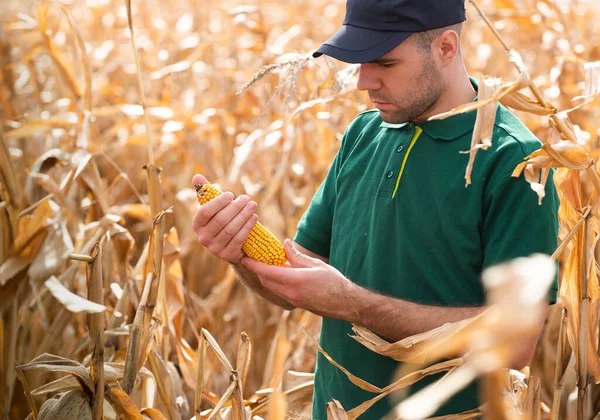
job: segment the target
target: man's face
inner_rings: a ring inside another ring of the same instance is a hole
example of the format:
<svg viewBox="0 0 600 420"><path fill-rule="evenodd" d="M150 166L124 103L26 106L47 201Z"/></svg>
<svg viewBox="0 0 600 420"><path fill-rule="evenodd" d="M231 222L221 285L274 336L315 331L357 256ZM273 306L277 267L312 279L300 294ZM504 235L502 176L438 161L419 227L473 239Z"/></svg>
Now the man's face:
<svg viewBox="0 0 600 420"><path fill-rule="evenodd" d="M396 124L408 121L413 121L427 113L438 101L443 91L442 75L436 64L431 53L419 50L413 41L409 38L393 50L377 60L372 62L361 64L357 87L361 90L367 90L373 103L380 111L381 118L386 122Z"/></svg>

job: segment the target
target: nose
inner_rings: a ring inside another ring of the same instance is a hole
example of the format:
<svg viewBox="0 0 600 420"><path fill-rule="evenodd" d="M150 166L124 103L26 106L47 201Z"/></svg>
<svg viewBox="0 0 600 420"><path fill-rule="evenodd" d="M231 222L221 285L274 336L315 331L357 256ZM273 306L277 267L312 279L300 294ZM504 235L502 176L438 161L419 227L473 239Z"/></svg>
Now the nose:
<svg viewBox="0 0 600 420"><path fill-rule="evenodd" d="M381 88L381 82L374 67L375 65L371 63L365 63L361 64L360 63L357 87L360 90L377 90Z"/></svg>

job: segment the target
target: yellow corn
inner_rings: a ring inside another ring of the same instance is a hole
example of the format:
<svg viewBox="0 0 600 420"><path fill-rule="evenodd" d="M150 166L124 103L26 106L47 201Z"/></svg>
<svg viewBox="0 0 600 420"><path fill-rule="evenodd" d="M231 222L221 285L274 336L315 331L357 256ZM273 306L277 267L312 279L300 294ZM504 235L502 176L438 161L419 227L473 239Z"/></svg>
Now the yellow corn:
<svg viewBox="0 0 600 420"><path fill-rule="evenodd" d="M267 264L282 266L286 263L286 259L283 246L274 235L261 224L258 221L242 246L242 251L249 257ZM202 205L222 194L223 192L211 184L195 184L194 187L196 191L198 203Z"/></svg>

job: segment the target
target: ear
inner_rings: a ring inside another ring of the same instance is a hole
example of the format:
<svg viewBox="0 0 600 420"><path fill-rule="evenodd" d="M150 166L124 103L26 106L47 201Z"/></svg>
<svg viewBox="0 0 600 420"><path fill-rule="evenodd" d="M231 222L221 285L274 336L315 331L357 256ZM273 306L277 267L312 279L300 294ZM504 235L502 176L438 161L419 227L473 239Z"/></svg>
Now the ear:
<svg viewBox="0 0 600 420"><path fill-rule="evenodd" d="M432 43L432 50L437 60L443 68L451 64L459 53L460 45L460 38L456 31L449 29L438 36Z"/></svg>

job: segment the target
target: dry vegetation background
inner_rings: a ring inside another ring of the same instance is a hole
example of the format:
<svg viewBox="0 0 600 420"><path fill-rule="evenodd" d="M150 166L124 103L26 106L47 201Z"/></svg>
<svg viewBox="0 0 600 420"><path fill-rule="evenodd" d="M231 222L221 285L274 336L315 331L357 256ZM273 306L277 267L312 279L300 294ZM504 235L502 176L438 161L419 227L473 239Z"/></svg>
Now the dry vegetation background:
<svg viewBox="0 0 600 420"><path fill-rule="evenodd" d="M13 419L46 418L127 418L243 418L245 413L270 419L309 418L319 318L301 310L288 313L262 301L240 285L227 265L209 256L197 243L190 224L197 205L191 185L192 174L201 173L227 190L248 194L259 203L260 221L280 238L292 237L299 219L330 165L346 125L370 104L365 94L355 90L356 69L325 58L313 60L308 53L334 32L344 17L344 1L310 0L133 1L131 8L141 72L137 73L125 1L104 0L40 2L3 0L0 21L0 332L0 417ZM595 1L494 0L479 4L509 46L519 52L543 103L536 114L517 112L539 139L557 145L561 137L570 144L547 148L536 161L537 168L561 167L556 176L563 186L561 218L561 273L561 303L553 309L530 371L512 374L513 386L498 376L487 376L498 395L511 395L513 411L488 398L489 418L531 418L592 418L599 411L598 308L599 292L594 251L597 238L597 160L600 120L597 100L569 113L570 122L555 113L582 103L571 99L590 93L592 71L583 64L600 60L600 5ZM501 44L470 3L462 45L468 70L515 82L520 77ZM46 399L70 389L70 414L40 408ZM378 351L383 343L359 331ZM138 81L140 74L145 95L145 116ZM509 338L510 321L497 337ZM223 402L227 413L212 409ZM476 418L477 413L455 418Z"/></svg>

